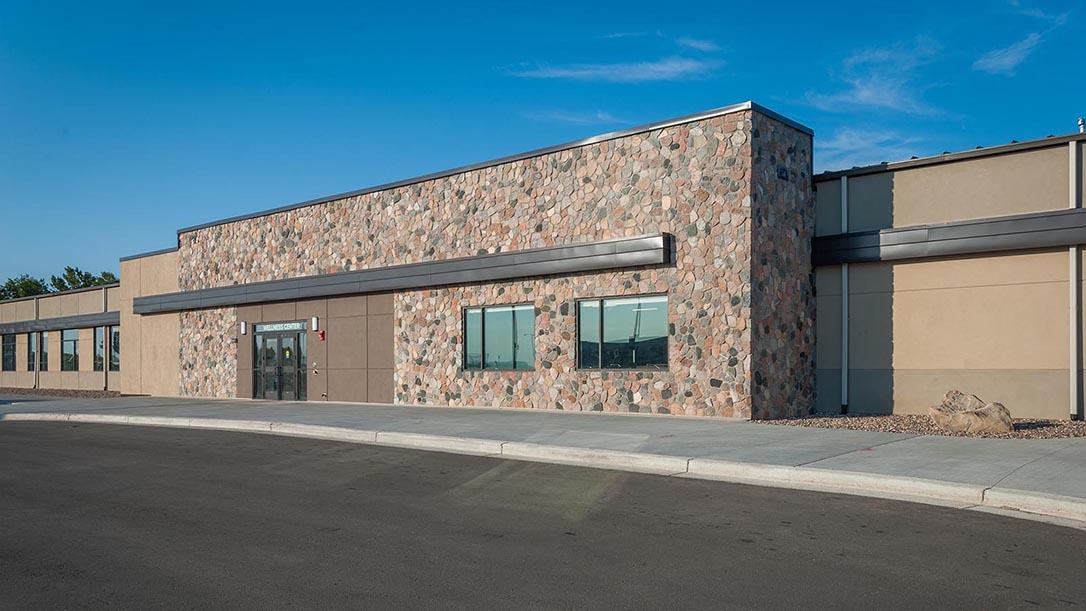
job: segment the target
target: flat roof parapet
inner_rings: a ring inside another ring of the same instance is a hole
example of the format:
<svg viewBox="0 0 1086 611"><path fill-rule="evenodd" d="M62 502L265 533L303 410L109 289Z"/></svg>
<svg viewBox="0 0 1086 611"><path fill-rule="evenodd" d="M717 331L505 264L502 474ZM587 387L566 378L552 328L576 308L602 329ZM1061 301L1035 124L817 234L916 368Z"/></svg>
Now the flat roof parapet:
<svg viewBox="0 0 1086 611"><path fill-rule="evenodd" d="M819 173L814 175L815 182L823 182L846 176L850 177L867 175L888 171L901 170L999 155L1053 147L1076 141L1086 141L1086 134L1075 133L1062 136L1054 136L1032 140L972 149L892 162L887 162Z"/></svg>
<svg viewBox="0 0 1086 611"><path fill-rule="evenodd" d="M58 291L43 293L36 295L15 298L4 300L0 300L0 304L3 304L49 297L68 295L73 294L97 290L115 288L120 286L119 282L114 283L105 284L62 291Z"/></svg>
<svg viewBox="0 0 1086 611"><path fill-rule="evenodd" d="M815 134L810 128L752 101L740 103L620 130L498 158L361 189L332 195L251 213L226 218L183 228L177 231L179 239L181 234L239 221L247 220L344 199L411 185L467 172L514 162L656 130L744 111L755 111L776 120L810 136Z"/></svg>

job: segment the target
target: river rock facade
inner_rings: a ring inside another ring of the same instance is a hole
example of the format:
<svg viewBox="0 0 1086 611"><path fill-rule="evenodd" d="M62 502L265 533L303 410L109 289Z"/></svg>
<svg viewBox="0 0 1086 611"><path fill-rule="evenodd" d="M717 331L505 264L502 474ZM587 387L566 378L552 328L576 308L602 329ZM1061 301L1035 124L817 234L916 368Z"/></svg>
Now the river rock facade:
<svg viewBox="0 0 1086 611"><path fill-rule="evenodd" d="M764 418L807 413L814 399L814 307L810 254L814 222L810 133L750 107L389 188L180 232L177 283L183 293L261 282L662 233L670 236L674 251L668 264L394 291L392 317L392 395L394 403L628 412ZM667 365L665 370L587 370L576 367L578 299L646 294L667 294ZM179 395L232 398L239 386L239 351L248 349L248 337L239 337L238 308L232 306L181 312ZM533 369L513 371L464 370L464 307L531 304L535 307L535 360ZM308 336L311 353L323 338ZM328 337L328 358L338 350Z"/></svg>

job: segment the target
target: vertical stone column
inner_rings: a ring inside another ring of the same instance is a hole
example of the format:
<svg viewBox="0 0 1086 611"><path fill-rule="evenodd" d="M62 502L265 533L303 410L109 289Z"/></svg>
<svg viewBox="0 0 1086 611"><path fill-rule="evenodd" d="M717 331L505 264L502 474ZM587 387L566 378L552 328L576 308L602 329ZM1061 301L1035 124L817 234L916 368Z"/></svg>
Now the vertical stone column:
<svg viewBox="0 0 1086 611"><path fill-rule="evenodd" d="M812 185L812 135L756 111L753 115L752 150L751 253L751 418L762 419L809 414L814 402L814 323L815 309L811 247L815 215Z"/></svg>

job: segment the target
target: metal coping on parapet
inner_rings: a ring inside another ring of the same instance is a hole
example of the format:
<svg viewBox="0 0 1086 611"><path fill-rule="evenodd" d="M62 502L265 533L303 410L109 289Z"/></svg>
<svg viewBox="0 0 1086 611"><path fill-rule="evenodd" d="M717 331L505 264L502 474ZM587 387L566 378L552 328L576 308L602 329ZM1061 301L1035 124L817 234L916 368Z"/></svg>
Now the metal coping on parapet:
<svg viewBox="0 0 1086 611"><path fill-rule="evenodd" d="M888 171L901 170L986 157L1054 147L1077 141L1086 141L1086 134L1074 133L1062 136L1055 136L1002 145L998 145L893 162L886 162L847 169L822 172L813 176L815 183L838 179L844 176L852 177L873 174Z"/></svg>
<svg viewBox="0 0 1086 611"><path fill-rule="evenodd" d="M121 257L118 261L123 262L168 253L175 252L180 249L176 246L165 248Z"/></svg>
<svg viewBox="0 0 1086 611"><path fill-rule="evenodd" d="M393 182L278 207L200 224L179 229L177 235L211 227L261 217L347 198L398 188L467 172L514 162L575 148L581 147L683 124L748 110L754 111L787 125L809 136L814 134L812 129L752 101L741 103L598 135L583 139L537 149Z"/></svg>

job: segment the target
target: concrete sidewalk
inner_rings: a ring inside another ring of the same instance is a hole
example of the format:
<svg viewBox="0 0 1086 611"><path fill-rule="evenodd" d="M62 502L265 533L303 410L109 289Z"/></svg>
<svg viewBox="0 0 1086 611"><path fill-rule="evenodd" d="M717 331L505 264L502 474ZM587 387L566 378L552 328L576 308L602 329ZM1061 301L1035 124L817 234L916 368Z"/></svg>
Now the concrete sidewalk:
<svg viewBox="0 0 1086 611"><path fill-rule="evenodd" d="M982 510L1013 510L1086 523L1086 438L1053 440L973 439L791 427L712 419L542 411L411 407L402 406L133 397L109 399L44 399L40 397L0 397L0 420L45 420L220 429L306 437L569 464L686 477L904 499Z"/></svg>

